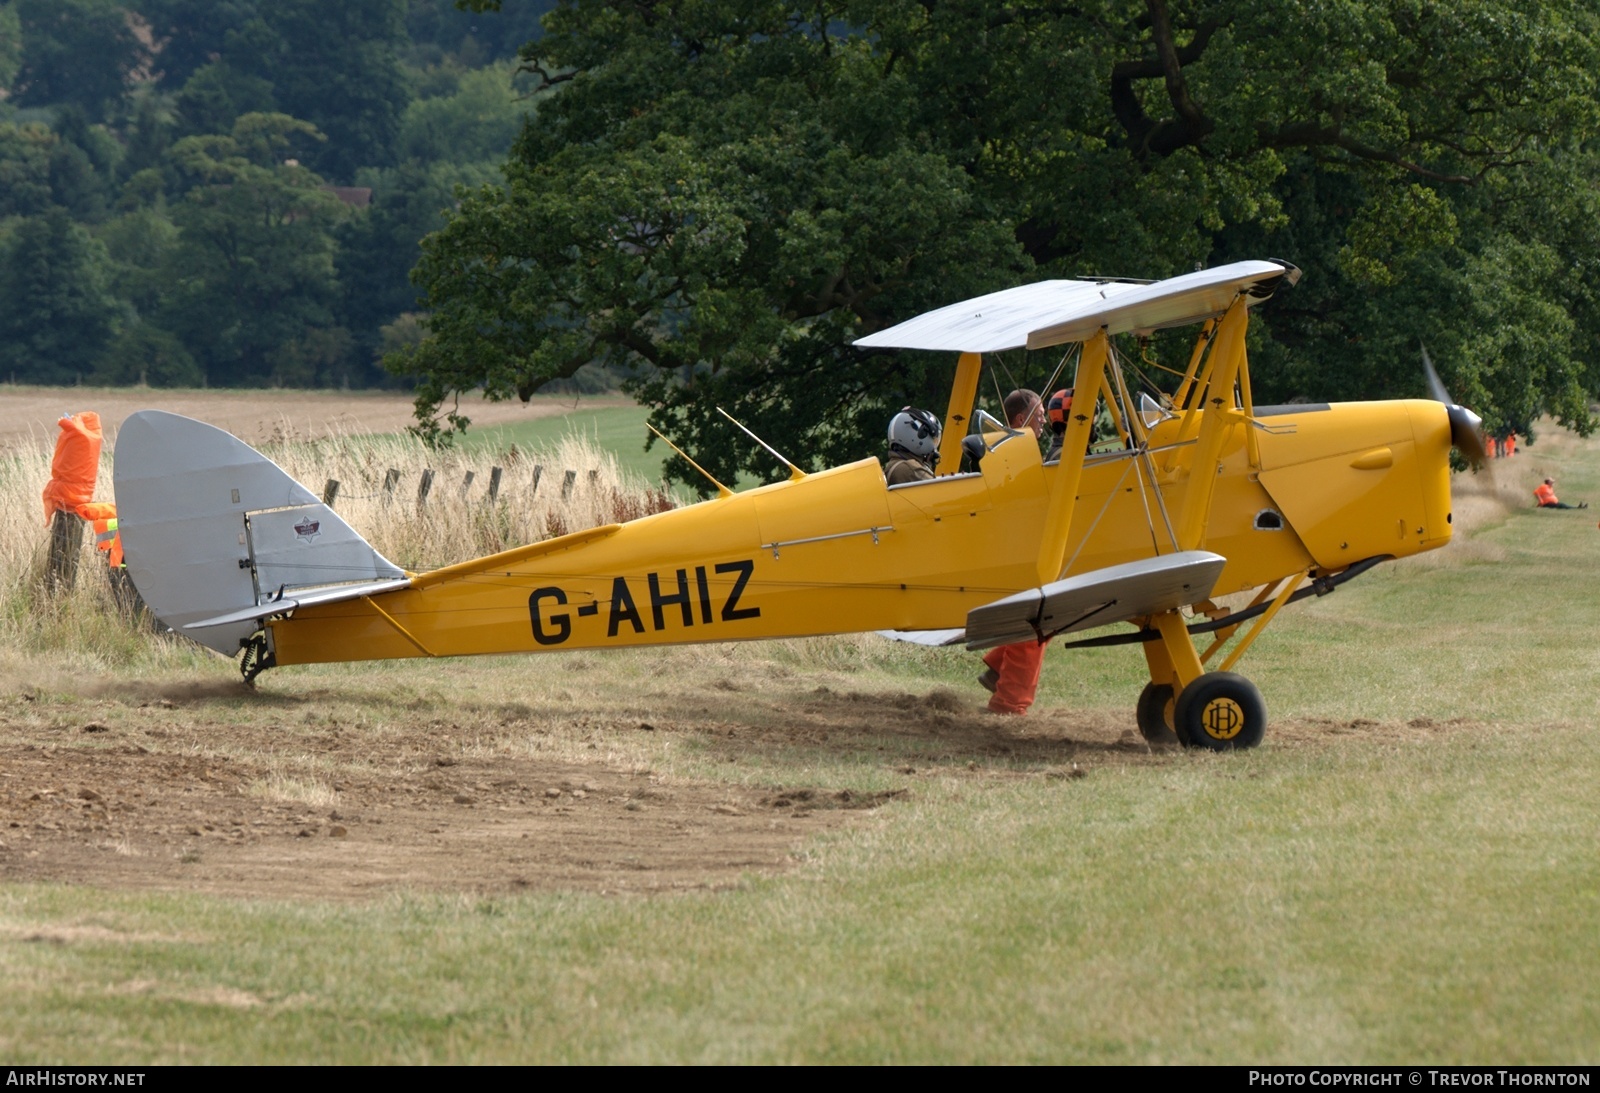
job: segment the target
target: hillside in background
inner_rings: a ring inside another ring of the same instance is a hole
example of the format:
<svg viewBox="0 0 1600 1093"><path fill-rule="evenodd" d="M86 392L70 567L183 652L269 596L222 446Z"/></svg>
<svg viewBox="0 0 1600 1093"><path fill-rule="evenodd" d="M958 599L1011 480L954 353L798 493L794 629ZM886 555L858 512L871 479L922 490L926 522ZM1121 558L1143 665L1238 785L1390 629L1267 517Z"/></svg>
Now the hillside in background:
<svg viewBox="0 0 1600 1093"><path fill-rule="evenodd" d="M507 151L536 102L516 72L516 56L554 0L513 1L501 13L473 14L442 0L12 0L0 4L0 382L178 386L391 386L403 382L382 370L381 352L419 337L410 275L423 236L441 226L459 187L500 186Z"/></svg>

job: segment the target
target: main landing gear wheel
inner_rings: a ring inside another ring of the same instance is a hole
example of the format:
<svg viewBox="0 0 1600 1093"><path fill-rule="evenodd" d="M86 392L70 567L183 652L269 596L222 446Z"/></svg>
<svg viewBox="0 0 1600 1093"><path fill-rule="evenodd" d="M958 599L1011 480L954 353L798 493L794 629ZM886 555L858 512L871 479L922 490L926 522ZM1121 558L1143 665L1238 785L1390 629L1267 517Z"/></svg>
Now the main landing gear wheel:
<svg viewBox="0 0 1600 1093"><path fill-rule="evenodd" d="M1180 743L1174 727L1175 700L1172 687L1167 684L1158 684L1153 682L1146 685L1139 697L1136 707L1136 717L1139 729L1145 740L1152 746L1176 746Z"/></svg>
<svg viewBox="0 0 1600 1093"><path fill-rule="evenodd" d="M1259 690L1244 677L1228 672L1212 672L1200 676L1183 689L1174 705L1174 727L1178 738L1184 745L1219 751L1253 748L1263 740L1266 724L1266 708Z"/></svg>

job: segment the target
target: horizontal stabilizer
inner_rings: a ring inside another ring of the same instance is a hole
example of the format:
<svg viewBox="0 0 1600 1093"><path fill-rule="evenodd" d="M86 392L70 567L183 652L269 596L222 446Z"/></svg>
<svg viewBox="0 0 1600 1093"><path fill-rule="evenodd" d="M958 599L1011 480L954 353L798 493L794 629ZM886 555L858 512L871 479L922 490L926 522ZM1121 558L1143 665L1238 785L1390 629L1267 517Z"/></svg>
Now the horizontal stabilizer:
<svg viewBox="0 0 1600 1093"><path fill-rule="evenodd" d="M968 612L965 647L975 651L1130 620L1193 604L1209 597L1227 559L1207 551L1185 551L1099 569L1016 594Z"/></svg>
<svg viewBox="0 0 1600 1093"><path fill-rule="evenodd" d="M300 607L308 607L348 601L411 587L411 578L399 578L352 585L345 585L286 595L279 599L273 599L258 605L183 624L185 631L252 623L252 629L266 618L286 614Z"/></svg>
<svg viewBox="0 0 1600 1093"><path fill-rule="evenodd" d="M892 640L930 647L950 646L962 643L965 639L965 631L961 629L940 629L911 631L885 630L875 632L880 636Z"/></svg>

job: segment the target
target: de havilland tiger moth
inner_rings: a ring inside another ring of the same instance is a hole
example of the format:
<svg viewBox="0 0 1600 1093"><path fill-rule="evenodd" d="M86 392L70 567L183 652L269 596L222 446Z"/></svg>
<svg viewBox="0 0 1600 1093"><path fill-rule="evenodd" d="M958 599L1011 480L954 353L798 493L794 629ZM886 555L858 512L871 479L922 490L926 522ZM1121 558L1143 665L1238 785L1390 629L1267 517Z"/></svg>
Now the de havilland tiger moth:
<svg viewBox="0 0 1600 1093"><path fill-rule="evenodd" d="M1451 540L1450 450L1482 458L1480 422L1468 409L1451 404L1429 368L1435 399L1258 407L1252 397L1245 336L1252 310L1298 280L1300 270L1282 261L1246 261L1154 282L1097 279L1041 281L950 305L856 341L864 349L944 350L958 355L940 443L939 476L891 487L875 457L790 479L622 523L603 526L417 574L388 562L319 498L241 440L199 421L152 409L127 418L116 441L114 479L127 572L162 624L239 660L247 682L268 667L324 662L597 649L883 631L911 640L984 649L1124 623L1132 628L1082 641L1140 645L1151 677L1135 707L1146 738L1223 751L1259 744L1268 720L1258 688L1231 669L1284 605L1333 587L1382 561L1437 549ZM986 353L1063 347L1075 393L1058 460L1044 461L1037 439L974 408ZM1112 337L1198 326L1179 388L1172 396L1131 395ZM1097 408L1111 417L1118 443L1092 445ZM1227 610L1216 599L1251 592L1248 606Z"/></svg>

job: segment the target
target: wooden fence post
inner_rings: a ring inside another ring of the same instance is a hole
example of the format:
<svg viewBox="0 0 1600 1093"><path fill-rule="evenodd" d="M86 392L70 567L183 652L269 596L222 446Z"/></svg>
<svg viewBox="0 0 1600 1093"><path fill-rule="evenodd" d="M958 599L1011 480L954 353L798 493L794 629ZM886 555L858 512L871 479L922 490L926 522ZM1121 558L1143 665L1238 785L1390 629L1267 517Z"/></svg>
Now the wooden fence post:
<svg viewBox="0 0 1600 1093"><path fill-rule="evenodd" d="M340 487L340 481L333 479L328 479L325 485L322 497L322 503L331 508L334 504L338 495Z"/></svg>
<svg viewBox="0 0 1600 1093"><path fill-rule="evenodd" d="M54 514L51 526L51 538L48 558L47 579L48 588L53 594L71 590L74 586L79 565L84 533L84 521L74 513L59 509Z"/></svg>
<svg viewBox="0 0 1600 1093"><path fill-rule="evenodd" d="M542 475L542 465L536 464L534 468L532 487L530 492L530 496L536 495Z"/></svg>
<svg viewBox="0 0 1600 1093"><path fill-rule="evenodd" d="M460 488L460 498L464 501L475 478L475 472L471 470L466 470L464 480Z"/></svg>
<svg viewBox="0 0 1600 1093"><path fill-rule="evenodd" d="M502 475L502 468L498 466L491 467L490 482L488 492L488 501L491 506L496 505L501 483Z"/></svg>
<svg viewBox="0 0 1600 1093"><path fill-rule="evenodd" d="M394 468L389 468L386 472L383 488L383 502L386 506L391 502L393 493L399 481L401 472Z"/></svg>
<svg viewBox="0 0 1600 1093"><path fill-rule="evenodd" d="M568 469L564 473L564 477L561 492L561 496L563 500L569 500L576 478L577 471Z"/></svg>
<svg viewBox="0 0 1600 1093"><path fill-rule="evenodd" d="M419 485L416 504L419 512L425 507L431 488L435 472L430 468L423 470Z"/></svg>

